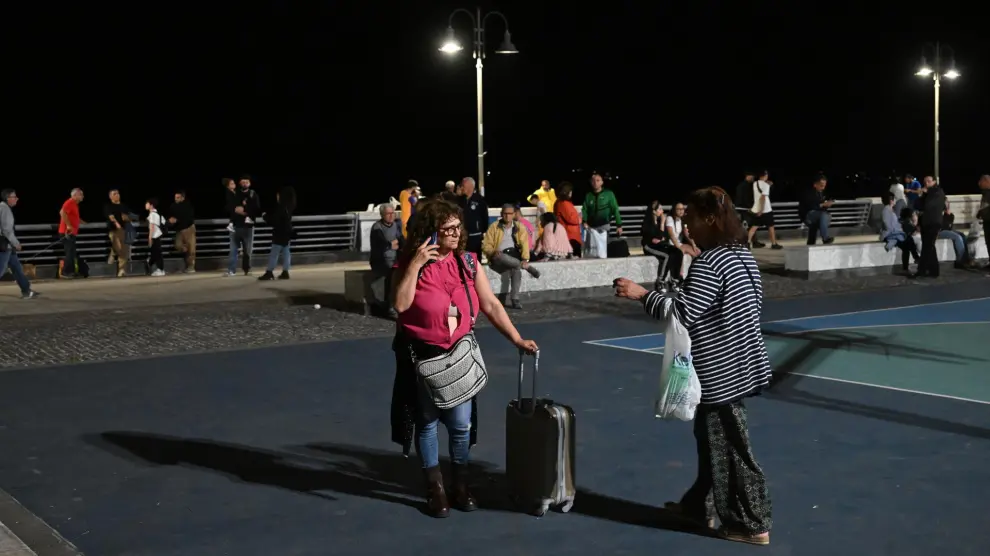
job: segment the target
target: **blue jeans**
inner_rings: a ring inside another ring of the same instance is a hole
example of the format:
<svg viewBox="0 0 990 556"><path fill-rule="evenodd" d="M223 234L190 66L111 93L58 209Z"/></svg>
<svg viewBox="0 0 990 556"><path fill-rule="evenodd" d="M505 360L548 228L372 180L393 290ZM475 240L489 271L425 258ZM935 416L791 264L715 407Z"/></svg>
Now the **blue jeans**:
<svg viewBox="0 0 990 556"><path fill-rule="evenodd" d="M443 422L448 432L449 455L453 464L467 464L469 459L470 443L472 401L469 400L455 407L445 410L438 409L429 398L420 386L419 413L417 417L416 430L417 451L419 455L424 469L439 465L439 456L438 423Z"/></svg>
<svg viewBox="0 0 990 556"><path fill-rule="evenodd" d="M31 286L29 281L25 274L16 252L11 245L7 250L0 251L0 278L4 275L8 267L9 267L17 284L20 288L23 294L28 294L31 290Z"/></svg>
<svg viewBox="0 0 990 556"><path fill-rule="evenodd" d="M950 239L953 243L954 248L956 255L956 263L963 263L967 261L968 257L968 252L965 238L961 233L951 230L941 230L938 235L938 239Z"/></svg>
<svg viewBox="0 0 990 556"><path fill-rule="evenodd" d="M251 256L253 248L254 231L254 227L246 227L242 228L235 228L235 231L229 234L230 244L228 272L232 274L237 272L238 247L242 247L243 253L242 268L245 273L250 271L251 267Z"/></svg>
<svg viewBox="0 0 990 556"><path fill-rule="evenodd" d="M279 255L282 254L282 268L283 272L288 272L291 267L291 251L289 245L284 245L272 244L268 260L268 265L265 271L270 273L273 272L278 262Z"/></svg>
<svg viewBox="0 0 990 556"><path fill-rule="evenodd" d="M806 218L806 224L809 228L807 243L809 245L815 245L819 234L824 242L829 237L828 230L831 220L831 216L829 212L818 210L808 211Z"/></svg>

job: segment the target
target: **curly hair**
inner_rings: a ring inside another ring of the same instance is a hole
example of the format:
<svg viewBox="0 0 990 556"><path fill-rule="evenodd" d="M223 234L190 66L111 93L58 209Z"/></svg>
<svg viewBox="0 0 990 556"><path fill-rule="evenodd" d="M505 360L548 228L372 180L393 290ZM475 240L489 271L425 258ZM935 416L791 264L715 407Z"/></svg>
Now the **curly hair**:
<svg viewBox="0 0 990 556"><path fill-rule="evenodd" d="M745 243L745 232L732 200L725 190L717 186L712 186L694 191L688 197L687 210L693 217L704 221L710 228L709 237L704 238L708 244L701 247L708 248L741 244Z"/></svg>
<svg viewBox="0 0 990 556"><path fill-rule="evenodd" d="M457 252L463 252L466 246L467 236L462 209L453 203L442 199L433 198L424 200L416 204L416 212L408 223L408 232L402 252L403 258L410 258L423 242L434 233L438 233L441 227L452 218L458 218L461 222L461 232Z"/></svg>

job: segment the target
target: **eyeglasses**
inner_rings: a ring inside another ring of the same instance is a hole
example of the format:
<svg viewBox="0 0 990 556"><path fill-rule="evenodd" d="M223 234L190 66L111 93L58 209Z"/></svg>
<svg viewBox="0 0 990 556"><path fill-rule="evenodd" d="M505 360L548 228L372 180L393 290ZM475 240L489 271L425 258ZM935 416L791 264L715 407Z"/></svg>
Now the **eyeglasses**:
<svg viewBox="0 0 990 556"><path fill-rule="evenodd" d="M453 236L461 234L461 226L459 222L458 224L441 228L440 227L439 233L444 236Z"/></svg>

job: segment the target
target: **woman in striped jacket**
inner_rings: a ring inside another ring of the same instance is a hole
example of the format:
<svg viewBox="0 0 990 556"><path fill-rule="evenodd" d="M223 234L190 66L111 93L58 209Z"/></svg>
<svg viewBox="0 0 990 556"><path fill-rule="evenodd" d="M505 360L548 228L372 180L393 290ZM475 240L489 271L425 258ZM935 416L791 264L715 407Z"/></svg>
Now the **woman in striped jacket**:
<svg viewBox="0 0 990 556"><path fill-rule="evenodd" d="M771 368L760 326L763 293L759 270L755 260L746 248L744 231L730 198L722 188L710 187L691 193L685 220L701 252L692 264L680 294L672 300L624 278L615 281L616 295L641 301L649 314L660 320L665 315L664 304L671 305L672 312L688 331L692 344L692 358L702 389L702 399L695 418L694 433L697 442L699 471L696 481L679 502L666 503L666 509L682 518L713 528L716 514L721 522L720 535L729 540L762 545L769 544L769 532L772 526L771 505L765 477L751 450L744 399L757 394L770 384Z"/></svg>

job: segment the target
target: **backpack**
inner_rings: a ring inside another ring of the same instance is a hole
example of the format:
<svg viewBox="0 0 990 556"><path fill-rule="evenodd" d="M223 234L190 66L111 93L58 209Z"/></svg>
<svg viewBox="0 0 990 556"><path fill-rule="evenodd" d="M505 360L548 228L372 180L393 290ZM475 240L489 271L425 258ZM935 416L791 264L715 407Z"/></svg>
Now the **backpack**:
<svg viewBox="0 0 990 556"><path fill-rule="evenodd" d="M734 201L736 207L748 210L753 206L755 199L754 200L753 190L754 184L747 181L743 181L737 186Z"/></svg>
<svg viewBox="0 0 990 556"><path fill-rule="evenodd" d="M154 214L158 214L158 226L162 234L161 238L169 234L169 227L167 219L159 212L157 210Z"/></svg>

